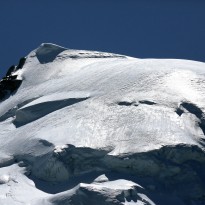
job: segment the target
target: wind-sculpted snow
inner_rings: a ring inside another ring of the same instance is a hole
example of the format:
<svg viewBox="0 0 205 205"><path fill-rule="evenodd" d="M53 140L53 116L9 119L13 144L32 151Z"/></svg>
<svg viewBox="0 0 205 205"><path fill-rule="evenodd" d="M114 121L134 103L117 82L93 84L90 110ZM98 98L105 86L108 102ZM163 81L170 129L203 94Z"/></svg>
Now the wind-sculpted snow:
<svg viewBox="0 0 205 205"><path fill-rule="evenodd" d="M15 120L13 122L17 127L22 126L33 121L38 119L50 113L59 109L61 109L67 106L69 106L82 101L88 99L88 97L80 98L71 98L59 100L59 99L51 101L42 101L39 103L34 104L33 102L17 110L15 114L16 116Z"/></svg>
<svg viewBox="0 0 205 205"><path fill-rule="evenodd" d="M38 58L39 62L43 64L46 63L52 62L56 57L57 55L67 49L64 48L59 46L55 46L50 44L45 44L47 43L43 44L36 50L36 57Z"/></svg>
<svg viewBox="0 0 205 205"><path fill-rule="evenodd" d="M7 93L0 103L0 204L40 204L49 205L72 204L77 205L100 204L139 205L143 204L156 205L172 204L183 205L198 205L205 204L205 124L204 120L205 112L205 63L183 60L173 60L137 59L121 55L99 52L68 49L52 44L45 43L33 51L25 58L21 59L18 66L11 67L7 73L10 77L4 78L15 78L21 81L15 92Z"/></svg>

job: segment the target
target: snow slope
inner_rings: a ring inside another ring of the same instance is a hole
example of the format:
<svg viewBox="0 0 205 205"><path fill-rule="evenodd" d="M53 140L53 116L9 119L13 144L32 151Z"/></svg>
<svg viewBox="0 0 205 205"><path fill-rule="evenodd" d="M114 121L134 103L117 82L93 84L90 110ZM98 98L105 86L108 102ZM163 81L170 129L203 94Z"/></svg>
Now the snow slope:
<svg viewBox="0 0 205 205"><path fill-rule="evenodd" d="M28 55L22 69L14 70L11 75L22 81L20 87L13 93L3 99L0 104L0 204L57 204L84 204L123 204L127 205L156 204L205 204L205 114L205 63L183 60L138 59L120 55L100 52L67 49L53 44L43 44Z"/></svg>

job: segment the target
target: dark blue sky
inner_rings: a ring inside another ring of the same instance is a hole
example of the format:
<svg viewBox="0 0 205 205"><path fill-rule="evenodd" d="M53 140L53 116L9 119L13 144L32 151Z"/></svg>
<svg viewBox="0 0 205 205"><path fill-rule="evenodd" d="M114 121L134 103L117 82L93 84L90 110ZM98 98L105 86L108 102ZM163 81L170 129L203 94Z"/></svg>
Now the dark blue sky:
<svg viewBox="0 0 205 205"><path fill-rule="evenodd" d="M52 42L70 48L95 50L112 52L142 58L178 58L196 60L205 62L205 0L17 0L0 0L0 77L3 76L10 65L18 63L18 59L37 47L43 42Z"/></svg>

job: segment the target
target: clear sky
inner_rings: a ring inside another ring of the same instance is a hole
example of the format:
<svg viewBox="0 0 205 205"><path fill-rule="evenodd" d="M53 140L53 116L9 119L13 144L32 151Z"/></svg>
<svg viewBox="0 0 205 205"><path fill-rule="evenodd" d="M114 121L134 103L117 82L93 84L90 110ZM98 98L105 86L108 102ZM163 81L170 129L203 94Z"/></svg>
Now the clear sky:
<svg viewBox="0 0 205 205"><path fill-rule="evenodd" d="M118 53L140 58L178 58L196 60L205 62L205 0L0 0L0 77L3 76L10 65L18 63L19 58L26 55L32 50L39 46L43 42L51 42L68 48L94 50Z"/></svg>

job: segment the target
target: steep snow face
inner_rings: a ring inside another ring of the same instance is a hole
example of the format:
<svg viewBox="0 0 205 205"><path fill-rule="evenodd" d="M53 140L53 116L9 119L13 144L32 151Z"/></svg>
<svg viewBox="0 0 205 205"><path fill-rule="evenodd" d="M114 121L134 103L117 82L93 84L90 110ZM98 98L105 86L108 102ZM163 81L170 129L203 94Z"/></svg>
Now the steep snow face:
<svg viewBox="0 0 205 205"><path fill-rule="evenodd" d="M65 48L58 46L57 46L50 44L45 43L40 46L40 47L36 49L36 57L38 58L39 62L43 64L43 63L47 63L51 62L55 59L57 55L66 50Z"/></svg>
<svg viewBox="0 0 205 205"><path fill-rule="evenodd" d="M205 139L204 135L205 131L205 63L183 60L174 60L138 59L120 55L100 52L67 49L53 44L43 44L29 54L22 69L14 70L12 74L23 81L17 91L0 102L0 163L2 174L0 178L0 189L4 189L0 197L3 204L14 204L25 203L32 200L34 204L165 204L189 204L193 200L195 204L205 203L205 186L204 182L205 160L204 147ZM18 192L12 191L16 186L8 173L13 173L19 176L18 186L22 189L21 197ZM136 191L135 185L139 180L143 186L140 192ZM36 193L32 198L22 197L28 193ZM103 173L115 173L110 178L104 175L98 178ZM8 185L11 189L7 191L4 187ZM80 184L72 183L72 179L79 182ZM54 192L49 191L52 185ZM18 165L21 160L24 165ZM112 177L120 174L119 178ZM33 185L27 185L32 181ZM87 177L91 181L86 181Z"/></svg>

